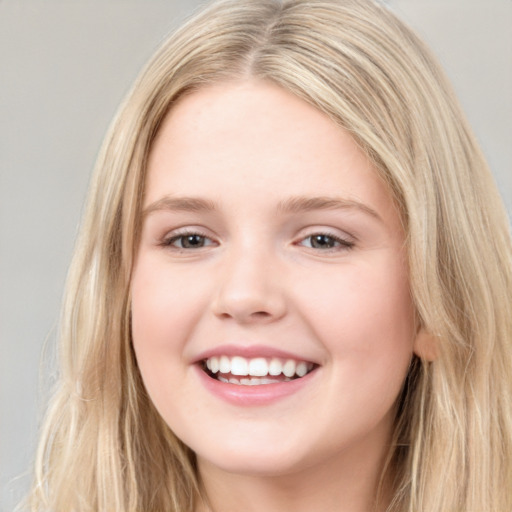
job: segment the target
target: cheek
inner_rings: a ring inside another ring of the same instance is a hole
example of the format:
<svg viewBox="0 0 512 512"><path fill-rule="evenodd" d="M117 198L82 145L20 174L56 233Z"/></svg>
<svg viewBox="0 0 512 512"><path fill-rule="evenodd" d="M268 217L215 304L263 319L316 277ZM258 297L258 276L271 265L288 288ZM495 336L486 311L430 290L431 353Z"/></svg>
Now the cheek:
<svg viewBox="0 0 512 512"><path fill-rule="evenodd" d="M172 380L183 377L183 353L186 342L198 320L205 291L200 289L188 279L186 273L170 271L167 265L159 259L147 256L139 259L133 273L131 288L131 319L132 339L138 365L147 389L155 402L159 401L155 394L172 386Z"/></svg>
<svg viewBox="0 0 512 512"><path fill-rule="evenodd" d="M178 303L174 294L169 291L173 288L166 284L165 280L159 279L154 279L151 273L139 268L134 275L131 292L132 300L131 306L132 316L132 335L135 348L139 352L147 351L151 349L165 349L169 344L171 332L170 325L176 326L175 320L179 316Z"/></svg>
<svg viewBox="0 0 512 512"><path fill-rule="evenodd" d="M353 382L366 382L371 386L378 379L383 386L389 385L394 389L399 388L412 356L415 324L413 307L406 273L403 265L394 258L383 258L364 265L347 267L323 280L329 286L324 286L317 280L309 282L300 292L304 301L313 296L315 300L310 302L310 306L302 308L308 316L309 322L316 330L317 336L326 347L333 360L339 362L340 371L353 376ZM363 374L368 378L364 381L359 377Z"/></svg>
<svg viewBox="0 0 512 512"><path fill-rule="evenodd" d="M174 271L159 258L146 256L138 261L133 274L131 287L132 307L132 333L135 345L142 346L150 345L159 346L163 349L167 347L174 347L185 341L188 332L193 326L203 306L206 294L202 281L195 279L186 272L180 271Z"/></svg>

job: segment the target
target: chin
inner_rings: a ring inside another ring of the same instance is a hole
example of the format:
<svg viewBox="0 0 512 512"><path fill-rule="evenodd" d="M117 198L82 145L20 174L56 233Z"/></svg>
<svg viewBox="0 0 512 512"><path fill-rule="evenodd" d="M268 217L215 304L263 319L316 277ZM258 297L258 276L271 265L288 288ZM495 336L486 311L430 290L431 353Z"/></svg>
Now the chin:
<svg viewBox="0 0 512 512"><path fill-rule="evenodd" d="M263 449L261 444L255 443L249 446L233 445L221 450L210 451L202 453L197 453L199 468L203 464L207 466L213 466L224 472L242 475L267 477L284 476L297 472L312 464L307 462L307 457L298 450L291 447L284 448L281 443L272 442L267 444Z"/></svg>

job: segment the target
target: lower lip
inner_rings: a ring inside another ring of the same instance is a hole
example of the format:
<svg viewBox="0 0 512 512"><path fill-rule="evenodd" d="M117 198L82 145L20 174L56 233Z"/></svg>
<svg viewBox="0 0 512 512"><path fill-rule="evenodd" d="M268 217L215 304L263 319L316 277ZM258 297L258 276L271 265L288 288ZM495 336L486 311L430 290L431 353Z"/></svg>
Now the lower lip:
<svg viewBox="0 0 512 512"><path fill-rule="evenodd" d="M204 370L197 364L196 369L201 382L209 392L222 399L232 404L240 406L256 406L268 405L299 392L313 380L318 369L314 370L302 378L298 378L290 381L270 384L264 384L251 386L247 385L240 385L222 382L215 379L206 374Z"/></svg>

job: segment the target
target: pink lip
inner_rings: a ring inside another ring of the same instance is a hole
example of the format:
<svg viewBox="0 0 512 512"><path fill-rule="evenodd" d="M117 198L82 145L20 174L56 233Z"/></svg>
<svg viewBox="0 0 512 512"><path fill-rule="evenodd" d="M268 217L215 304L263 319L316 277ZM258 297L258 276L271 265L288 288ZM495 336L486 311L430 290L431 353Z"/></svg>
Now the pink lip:
<svg viewBox="0 0 512 512"><path fill-rule="evenodd" d="M269 405L279 400L299 392L303 387L308 385L317 373L315 369L304 377L285 382L250 386L225 383L212 378L202 369L201 365L196 364L195 368L201 383L209 392L225 401L238 406L258 406Z"/></svg>
<svg viewBox="0 0 512 512"><path fill-rule="evenodd" d="M218 357L224 355L229 357L240 356L248 359L257 357L291 359L316 363L316 361L311 361L299 355L262 345L243 346L237 345L221 345L205 351L193 359L195 363L205 360L212 357Z"/></svg>

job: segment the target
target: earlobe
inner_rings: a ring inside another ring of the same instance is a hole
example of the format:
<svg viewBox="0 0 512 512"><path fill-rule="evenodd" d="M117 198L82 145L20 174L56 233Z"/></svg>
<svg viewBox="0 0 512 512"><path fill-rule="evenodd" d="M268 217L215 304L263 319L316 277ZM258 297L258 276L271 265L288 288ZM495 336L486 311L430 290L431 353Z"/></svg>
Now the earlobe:
<svg viewBox="0 0 512 512"><path fill-rule="evenodd" d="M422 328L418 332L415 339L413 349L414 352L420 359L431 362L436 360L439 356L439 346L438 342L439 340L436 336Z"/></svg>

